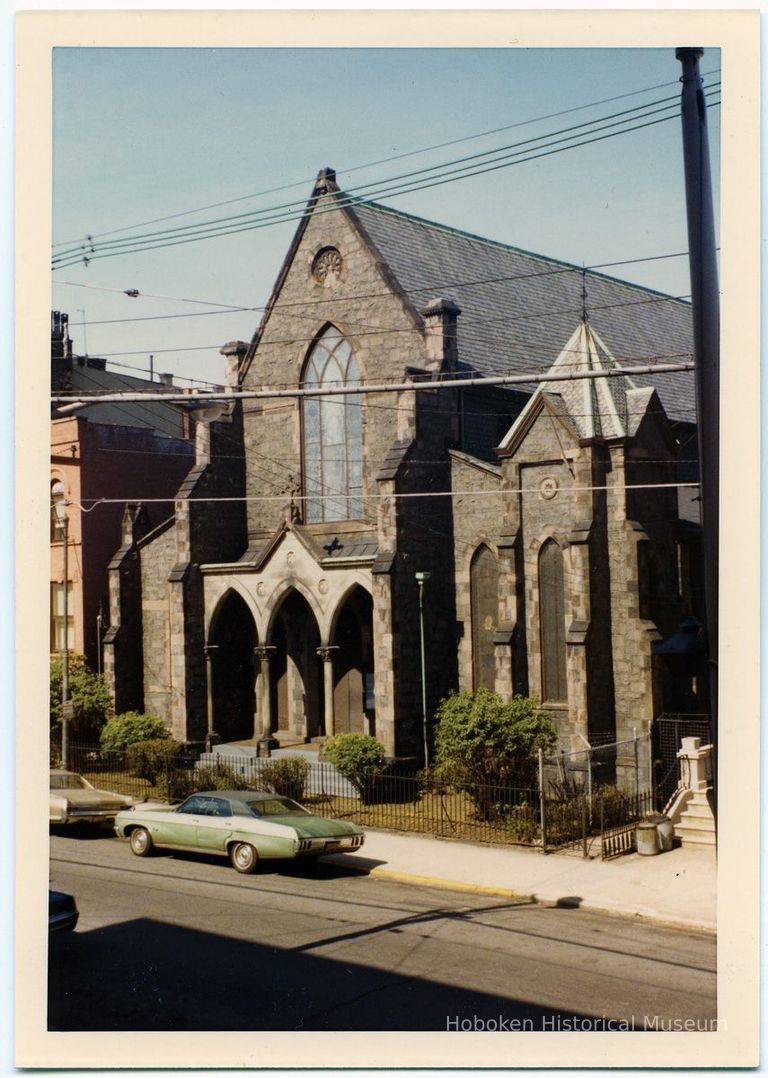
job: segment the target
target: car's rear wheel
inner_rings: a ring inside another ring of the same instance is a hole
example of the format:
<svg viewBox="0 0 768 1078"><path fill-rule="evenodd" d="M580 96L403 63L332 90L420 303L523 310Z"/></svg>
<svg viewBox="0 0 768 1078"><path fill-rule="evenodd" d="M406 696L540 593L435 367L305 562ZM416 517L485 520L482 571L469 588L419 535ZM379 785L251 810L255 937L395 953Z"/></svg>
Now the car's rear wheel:
<svg viewBox="0 0 768 1078"><path fill-rule="evenodd" d="M137 856L143 857L147 856L151 853L153 846L152 840L147 830L142 827L138 827L131 832L129 838L130 847L133 853Z"/></svg>
<svg viewBox="0 0 768 1078"><path fill-rule="evenodd" d="M251 874L256 870L258 863L258 855L256 849L248 843L241 842L235 844L230 851L230 860L233 867L241 874Z"/></svg>

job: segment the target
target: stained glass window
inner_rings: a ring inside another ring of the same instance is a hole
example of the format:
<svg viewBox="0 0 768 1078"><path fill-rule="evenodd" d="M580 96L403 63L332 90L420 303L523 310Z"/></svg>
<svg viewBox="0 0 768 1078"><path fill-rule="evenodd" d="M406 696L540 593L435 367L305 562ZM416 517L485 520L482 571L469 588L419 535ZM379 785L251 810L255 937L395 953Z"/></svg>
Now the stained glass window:
<svg viewBox="0 0 768 1078"><path fill-rule="evenodd" d="M550 539L545 542L539 554L539 596L542 667L542 693L544 702L567 702L564 572L562 551L556 542Z"/></svg>
<svg viewBox="0 0 768 1078"><path fill-rule="evenodd" d="M361 397L354 395L340 395L330 394L316 398L304 397L303 407L304 475L307 522L361 518L363 513ZM315 343L306 364L303 382L305 388L355 384L360 382L359 368L349 343L335 327L329 326Z"/></svg>
<svg viewBox="0 0 768 1078"><path fill-rule="evenodd" d="M495 692L495 648L493 635L497 627L499 598L498 594L499 574L497 558L487 546L483 545L478 550L472 560L470 571L472 627L473 681L475 691L482 688Z"/></svg>

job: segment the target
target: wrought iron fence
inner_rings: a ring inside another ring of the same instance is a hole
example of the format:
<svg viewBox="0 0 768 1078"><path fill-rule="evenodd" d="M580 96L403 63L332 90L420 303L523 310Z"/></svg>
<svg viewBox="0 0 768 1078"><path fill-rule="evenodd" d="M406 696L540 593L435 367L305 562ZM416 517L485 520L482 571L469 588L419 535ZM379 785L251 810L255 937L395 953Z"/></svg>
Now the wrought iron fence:
<svg viewBox="0 0 768 1078"><path fill-rule="evenodd" d="M274 774L274 760L240 752L229 755L221 747L216 753L184 752L146 756L134 753L103 752L96 746L70 745L70 767L98 787L144 799L178 801L199 788L251 787L290 794L320 815L348 819L366 826L470 841L531 846L545 851L569 848L588 857L596 842L618 848L620 842L612 832L632 826L642 812L652 809L651 793L639 793L635 782L623 791L601 779L615 776L615 769L598 767L602 758L614 760L623 747L614 745L581 752L540 758L525 783L484 783L450 784L432 773L394 767L344 777L329 761L313 760L301 769L301 781Z"/></svg>
<svg viewBox="0 0 768 1078"><path fill-rule="evenodd" d="M601 857L604 860L626 853L633 852L636 848L636 829L638 822L652 813L654 806L654 791L625 795L616 790L610 798L599 800L600 819Z"/></svg>

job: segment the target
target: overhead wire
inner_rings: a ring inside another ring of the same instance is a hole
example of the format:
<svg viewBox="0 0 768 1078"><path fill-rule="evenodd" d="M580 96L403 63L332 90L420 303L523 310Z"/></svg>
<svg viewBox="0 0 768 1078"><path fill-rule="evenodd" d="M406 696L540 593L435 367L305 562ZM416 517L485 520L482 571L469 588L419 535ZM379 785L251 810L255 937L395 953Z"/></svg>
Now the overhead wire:
<svg viewBox="0 0 768 1078"><path fill-rule="evenodd" d="M347 174L394 161L492 135L513 129L606 104L677 84L677 79L617 95L536 117L450 140L383 158L360 165L350 166L339 171ZM261 192L252 193L159 217L128 226L91 234L91 238L99 238L152 224L235 203L281 191L304 186L313 181L313 177L307 179L273 187ZM67 241L59 241L51 246L57 247L80 243L80 238ZM720 73L721 69L717 68L710 72L702 73L703 79Z"/></svg>
<svg viewBox="0 0 768 1078"><path fill-rule="evenodd" d="M409 295L455 288L467 288L506 283L510 281L567 273L591 273L631 288L642 288L647 291L653 291L645 286L635 285L596 271L621 266L667 260L689 256L687 251L683 251L593 264L587 267L564 264L559 264L556 268L525 273L454 281L444 281L400 289ZM220 313L261 312L328 304L328 298L287 301L278 301L272 304L254 306L227 304L217 301L173 297L135 290L141 298L164 299L193 304L221 307L221 311L210 312L216 314ZM53 280L54 286L76 287L130 295L134 290L107 287L83 282L59 281ZM378 298L392 294L384 290L372 292L356 293L345 296L345 301ZM70 326L105 324L135 320L130 318L104 321L70 322ZM550 258L509 247L510 251L525 254L540 261L553 262ZM431 227L453 233L457 231L429 221ZM401 217L416 221L421 220L401 212ZM499 248L500 244L492 243L493 248ZM482 242L482 237L473 237Z"/></svg>
<svg viewBox="0 0 768 1078"><path fill-rule="evenodd" d="M386 183L388 195L400 186L396 181L409 181L414 177L442 170L503 153L521 146L527 146L534 142L541 142L559 135L568 135L585 127L598 131L606 129L595 125L614 119L619 123L606 124L607 129L616 126L622 122L621 118L639 112L643 117L679 107L680 96L677 94L640 105L539 136L535 136L507 145L453 159L452 161L426 167L353 187L343 193L345 197L359 197L359 193L370 188L382 188ZM306 199L273 205L262 210L250 211L240 214L148 233L140 233L122 240L115 240L101 246L105 248L134 243L141 239L151 239L173 235L198 229L242 221L247 218L265 216L281 210L305 210ZM71 249L80 251L80 244ZM664 107L655 110L656 104ZM62 258L69 252L63 251ZM394 183L395 187L388 186Z"/></svg>
<svg viewBox="0 0 768 1078"><path fill-rule="evenodd" d="M91 242L86 249L82 246L54 257L54 268L63 268L81 261L89 263L95 259L159 249L259 228L298 219L312 213L334 212L346 206L365 205L371 201L347 192L334 199L329 206L304 206L300 212L280 212L280 206L272 217L267 217L268 210L260 211L261 219L252 213L196 226L185 226L162 233L141 235L104 244L97 250ZM521 150L495 159L492 163L455 169L455 163L416 171L421 172L436 172L440 168L452 168L451 172L418 180L408 180L387 188L380 185L378 190L370 193L372 197L396 197L417 190L422 190L504 168L611 138L670 120L676 116L676 111L666 116L625 127L619 131L597 134L589 138L581 137L594 132L607 132L610 128L631 122L625 119L603 124L602 128L594 125L610 117L592 122L591 132L582 132L577 137L582 141L575 141L572 134L527 151ZM667 105L660 109L648 109L640 115L631 118L637 120L668 111L673 105ZM250 218L248 225L238 225L236 221L246 216ZM551 135L523 141L542 141ZM472 157L487 156L496 150ZM675 109L679 105L675 97ZM395 177L385 182L390 184ZM183 230L184 236L178 236Z"/></svg>
<svg viewBox="0 0 768 1078"><path fill-rule="evenodd" d="M525 494L540 494L540 487L506 489L499 486L498 490L459 490L403 492L351 495L347 493L343 496L364 501L403 500L436 498L475 497L494 497ZM628 490L649 490L691 488L698 488L700 484L694 481L630 484L626 483L577 485L559 488L558 494L575 494L601 491L620 494ZM215 504L249 502L275 502L285 498L285 493L274 495L240 495L184 497L176 496L142 499L146 504L166 503L170 500L183 501L192 504ZM67 504L76 504L83 509L88 503L109 504L123 504L137 501L136 496L129 497L84 498L77 502L69 500ZM301 494L294 495L297 501L317 500L338 500L339 493L329 495Z"/></svg>
<svg viewBox="0 0 768 1078"><path fill-rule="evenodd" d="M559 317L567 314L580 312L580 306L553 310L545 310L516 317L511 324L510 319L499 315L492 318L468 319L461 325L484 325L499 322L507 325ZM220 343L201 346L183 346L172 348L160 348L152 346L143 349L115 352L100 352L101 359L127 355L158 354L174 352L220 349ZM683 301L686 296L668 296L661 294L655 294L647 298L623 301L607 304L594 304L589 307L591 311L648 305L658 303ZM420 335L420 327L410 326L389 327L385 326L354 333L355 337L391 334L411 334ZM260 346L261 352L270 347L298 344L310 344L316 339L316 333L309 336L281 338L263 342ZM536 347L509 340L509 347L536 351ZM500 342L497 334L491 340L496 346L506 343L504 339ZM658 354L647 358L663 358L664 354ZM473 340L484 340L473 334ZM637 290L642 286L626 286ZM351 322L353 326L361 323Z"/></svg>

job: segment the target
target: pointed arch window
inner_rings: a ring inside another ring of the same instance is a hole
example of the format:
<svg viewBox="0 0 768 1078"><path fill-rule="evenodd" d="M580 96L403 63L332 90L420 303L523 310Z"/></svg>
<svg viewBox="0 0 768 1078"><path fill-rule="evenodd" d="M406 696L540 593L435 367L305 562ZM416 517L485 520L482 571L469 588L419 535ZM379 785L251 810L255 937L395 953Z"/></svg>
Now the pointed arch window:
<svg viewBox="0 0 768 1078"><path fill-rule="evenodd" d="M496 686L494 633L497 628L499 596L499 574L497 558L487 546L481 545L476 552L470 565L470 579L472 631L473 685L475 690L482 688L495 691Z"/></svg>
<svg viewBox="0 0 768 1078"><path fill-rule="evenodd" d="M354 519L363 517L361 396L357 395L330 395L315 398L305 397L303 401L303 446L306 507L305 519L309 522ZM360 383L360 371L350 344L335 327L329 326L316 341L307 359L303 380L304 388L320 387L324 388Z"/></svg>
<svg viewBox="0 0 768 1078"><path fill-rule="evenodd" d="M566 641L565 634L565 597L563 555L560 546L551 538L543 544L539 554L539 594L542 676L542 694L544 702L558 703L567 701Z"/></svg>

